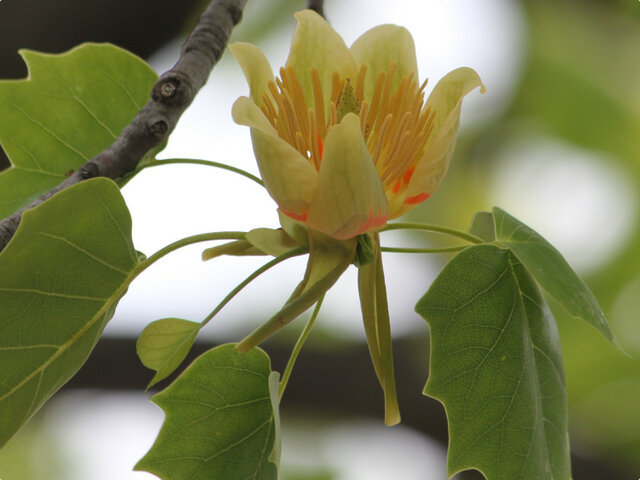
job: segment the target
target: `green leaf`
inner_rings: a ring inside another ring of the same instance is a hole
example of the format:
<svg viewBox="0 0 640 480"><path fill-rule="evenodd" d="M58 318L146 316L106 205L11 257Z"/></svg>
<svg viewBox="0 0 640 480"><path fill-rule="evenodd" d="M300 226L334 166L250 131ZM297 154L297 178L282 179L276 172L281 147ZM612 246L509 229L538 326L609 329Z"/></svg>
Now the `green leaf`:
<svg viewBox="0 0 640 480"><path fill-rule="evenodd" d="M136 346L137 353L141 361L146 367L157 371L148 386L149 387L169 376L182 362L190 350L202 324L177 318L165 318L153 322L146 326L137 341Z"/></svg>
<svg viewBox="0 0 640 480"><path fill-rule="evenodd" d="M62 191L36 208L25 212L16 234L0 255L0 448L34 414L47 399L75 374L85 361L114 310L117 302L125 292L132 272L138 261L131 239L131 218L118 188L111 180L100 178L86 181Z"/></svg>
<svg viewBox="0 0 640 480"><path fill-rule="evenodd" d="M495 224L493 216L490 212L484 212L480 211L475 214L468 232L478 237L486 242L494 242L496 238L495 235Z"/></svg>
<svg viewBox="0 0 640 480"><path fill-rule="evenodd" d="M499 243L511 249L519 260L526 268L548 295L555 299L569 315L582 320L593 326L613 344L621 349L597 300L585 284L572 269L562 255L555 248L536 232L499 208L495 207L492 212L495 220L497 238Z"/></svg>
<svg viewBox="0 0 640 480"><path fill-rule="evenodd" d="M276 423L270 383L271 370L269 357L260 349L253 349L243 354L236 352L235 345L227 344L215 348L198 357L167 389L151 398L154 402L162 408L166 416L163 426L152 448L135 466L135 470L142 470L152 473L165 480L219 479L230 480L277 480L277 466L270 461L275 442Z"/></svg>
<svg viewBox="0 0 640 480"><path fill-rule="evenodd" d="M25 50L19 51L28 66L29 75L25 80L0 80L0 143L14 166L0 173L0 218L6 217L58 184L70 173L113 143L122 130L146 103L157 75L143 60L124 50L109 44L84 44L65 53L54 55Z"/></svg>
<svg viewBox="0 0 640 480"><path fill-rule="evenodd" d="M479 245L467 248L451 260L416 306L416 311L429 322L431 334L430 376L424 392L441 401L446 409L449 425L448 472L450 476L467 469L478 469L489 480L570 479L570 462L567 428L566 392L560 346L556 325L534 281L510 251L494 245Z"/></svg>

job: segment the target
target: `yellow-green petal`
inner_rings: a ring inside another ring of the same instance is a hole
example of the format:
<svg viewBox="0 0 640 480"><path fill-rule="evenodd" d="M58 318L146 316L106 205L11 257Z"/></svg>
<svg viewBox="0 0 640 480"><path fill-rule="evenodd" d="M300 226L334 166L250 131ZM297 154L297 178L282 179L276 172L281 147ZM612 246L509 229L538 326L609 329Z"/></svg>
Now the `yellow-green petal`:
<svg viewBox="0 0 640 480"><path fill-rule="evenodd" d="M246 97L239 97L232 107L232 117L237 123L251 127L251 132L253 147L262 179L267 190L283 211L298 218L305 217L310 202L313 196L318 177L318 173L308 160L289 144L278 136L276 131L269 122L257 105L250 99Z"/></svg>
<svg viewBox="0 0 640 480"><path fill-rule="evenodd" d="M252 128L251 133L254 150L261 176L268 191L273 198L284 212L296 218L306 218L307 211L316 189L318 175L315 169L305 157L283 140L276 136L267 133L257 128Z"/></svg>
<svg viewBox="0 0 640 480"><path fill-rule="evenodd" d="M286 65L292 67L302 86L307 107L314 108L314 99L311 75L311 70L314 68L318 70L324 98L326 103L330 97L332 84L331 79L334 72L339 73L341 77L350 78L355 82L357 75L357 68L355 60L344 41L322 17L312 10L304 10L294 14L298 21L293 37L289 56Z"/></svg>
<svg viewBox="0 0 640 480"><path fill-rule="evenodd" d="M263 94L269 94L267 85L270 81L274 81L274 76L269 62L261 50L257 47L248 43L233 43L229 48L240 65L250 87L251 97L257 105L262 105L263 101Z"/></svg>
<svg viewBox="0 0 640 480"><path fill-rule="evenodd" d="M403 27L388 24L375 27L362 34L352 45L350 49L358 65L365 65L367 69L364 88L365 99L370 103L379 73L388 71L393 61L397 64L391 87L393 93L403 78L413 74L414 81L419 82L414 40L408 30Z"/></svg>
<svg viewBox="0 0 640 480"><path fill-rule="evenodd" d="M422 158L418 163L407 190L406 197L410 198L424 193L430 195L437 189L448 168L451 157L453 153L459 128L460 115L463 98L475 88L480 87L481 94L485 92L485 88L479 76L472 68L463 67L452 71L442 78L434 88L427 101L426 108L431 108L435 115L434 120L434 127ZM413 205L407 205L404 210L410 209Z"/></svg>
<svg viewBox="0 0 640 480"><path fill-rule="evenodd" d="M277 136L277 132L255 102L247 97L242 96L235 101L232 107L232 117L235 122L241 125L248 126L252 128L257 128L272 135Z"/></svg>
<svg viewBox="0 0 640 480"><path fill-rule="evenodd" d="M311 203L306 223L312 228L338 239L348 239L366 231L374 230L386 223L389 213L388 206L383 186L362 136L359 117L352 113L348 113L341 122L329 131L325 140L324 152L320 169L316 193Z"/></svg>

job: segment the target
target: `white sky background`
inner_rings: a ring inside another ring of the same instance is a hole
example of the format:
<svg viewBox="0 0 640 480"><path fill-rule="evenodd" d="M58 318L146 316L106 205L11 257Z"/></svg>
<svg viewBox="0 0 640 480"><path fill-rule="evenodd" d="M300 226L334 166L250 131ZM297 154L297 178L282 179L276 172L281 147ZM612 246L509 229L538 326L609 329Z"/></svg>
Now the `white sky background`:
<svg viewBox="0 0 640 480"><path fill-rule="evenodd" d="M463 110L463 129L488 120L508 104L520 74L526 31L523 14L513 0L441 0L377 2L353 0L348 2L326 1L326 12L335 29L351 44L364 31L383 22L406 26L414 36L421 79L431 77L430 87L449 70L466 65L478 71L488 89L486 96L475 91L466 98ZM122 190L133 217L135 247L149 255L171 242L193 234L215 231L247 230L258 227L278 227L275 204L264 190L245 178L205 166L168 166L146 170ZM625 189L614 184L618 177L603 180L597 167L583 171L580 152L572 152L569 164L561 162L570 147L538 139L527 151L526 161L511 162L508 150L505 154L505 173L495 180L496 202L536 228L565 252L570 252L589 235L597 239L597 233L586 215L605 217L611 205L584 211L591 189L600 191L599 201L629 202ZM162 422L162 415L145 395L88 399L80 393L58 400L61 415L51 413L51 427L67 433L66 447L77 463L77 478L139 480L156 478L130 469L151 445ZM199 322L238 283L264 262L264 258L220 258L204 263L199 259L204 243L171 254L135 280L107 328L106 335L137 335L148 322L171 315ZM316 456L317 461L333 464L343 480L386 480L392 478L423 480L444 478L444 458L441 451L405 428L383 428L380 424L353 426L340 431L330 430L316 436L315 450L296 453L296 459ZM202 158L228 163L258 174L247 128L233 124L230 113L233 100L248 93L248 86L230 53L217 65L208 83L182 118L161 158ZM238 340L255 327L244 319L263 320L276 312L302 277L305 260L299 259L276 267L236 297L202 333L221 340ZM438 271L424 257L387 254L384 259L394 335L427 328L412 310ZM349 270L327 298L319 322L352 337L363 338L354 269ZM261 45L275 69L285 62L294 25L292 18L287 29L267 39ZM159 74L171 67L180 49L177 42L150 60ZM566 178L581 170L581 200L563 203L560 196L566 194ZM250 1L244 16L259 15L269 2ZM288 450L300 447L300 441L288 445L285 431L284 460ZM562 205L562 222L548 221L558 209ZM384 234L390 245L399 245L401 237ZM574 260L592 257L587 245ZM544 170L533 168L539 158L545 158ZM390 454L366 455L364 447ZM543 176L538 183L528 181L534 173ZM546 187L547 203L537 202ZM526 178L510 189L514 178ZM597 165L598 160L591 158L587 165ZM632 225L627 217L617 222ZM416 268L416 262L423 262L424 268ZM605 240L612 244L622 238Z"/></svg>

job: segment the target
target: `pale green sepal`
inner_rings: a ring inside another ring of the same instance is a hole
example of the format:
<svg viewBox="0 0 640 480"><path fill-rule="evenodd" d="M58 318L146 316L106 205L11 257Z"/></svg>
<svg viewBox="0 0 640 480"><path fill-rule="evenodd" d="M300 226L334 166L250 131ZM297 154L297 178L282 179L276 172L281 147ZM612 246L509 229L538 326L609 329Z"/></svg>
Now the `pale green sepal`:
<svg viewBox="0 0 640 480"><path fill-rule="evenodd" d="M323 159L320 169L317 189L309 208L306 223L314 229L338 239L347 239L385 225L389 215L389 209L383 186L363 138L360 126L360 120L354 113L348 113L342 122L331 129L325 140Z"/></svg>
<svg viewBox="0 0 640 480"><path fill-rule="evenodd" d="M364 98L370 103L379 74L388 71L392 63L396 62L395 72L391 85L391 94L395 91L403 78L413 75L413 80L419 83L415 46L412 36L406 28L388 24L375 27L362 34L352 45L350 49L359 67L365 65L367 69L364 86Z"/></svg>
<svg viewBox="0 0 640 480"><path fill-rule="evenodd" d="M438 187L448 168L451 157L453 153L459 128L460 115L463 98L474 89L480 87L480 92L484 94L485 88L478 75L472 68L463 67L452 71L442 78L434 88L427 101L426 108L430 108L434 115L433 129L422 158L418 163L407 190L406 196L410 197L423 193L432 194Z"/></svg>
<svg viewBox="0 0 640 480"><path fill-rule="evenodd" d="M358 285L363 321L369 349L377 376L384 393L385 407L385 424L391 426L400 423L400 415L396 392L393 362L392 346L386 289L379 243L379 238L376 234L374 241L375 257L372 263L358 267Z"/></svg>
<svg viewBox="0 0 640 480"><path fill-rule="evenodd" d="M142 332L136 343L136 351L142 363L148 368L157 371L147 388L166 378L180 365L189 352L200 329L201 324L177 318L165 318L150 323Z"/></svg>
<svg viewBox="0 0 640 480"><path fill-rule="evenodd" d="M240 342L237 347L239 352L245 352L256 346L288 324L313 305L337 280L353 261L357 242L355 238L345 241L339 241L310 230L310 250L309 259L305 276L283 308L275 315Z"/></svg>
<svg viewBox="0 0 640 480"><path fill-rule="evenodd" d="M234 103L232 107L232 117L235 122L242 125L260 129L266 133L277 136L277 132L276 131L264 114L254 101L247 97L241 95Z"/></svg>
<svg viewBox="0 0 640 480"><path fill-rule="evenodd" d="M305 246L309 246L309 236L308 229L300 222L293 219L281 211L283 210L278 209L278 213L279 221L284 231L293 239L301 245Z"/></svg>
<svg viewBox="0 0 640 480"><path fill-rule="evenodd" d="M202 260L205 261L215 258L222 255L245 256L254 256L265 255L265 252L255 246L247 240L237 240L205 249L202 254Z"/></svg>
<svg viewBox="0 0 640 480"><path fill-rule="evenodd" d="M284 230L280 229L259 228L251 230L247 233L246 238L251 244L262 252L275 257L285 254L292 250L301 246L301 245L289 236Z"/></svg>
<svg viewBox="0 0 640 480"><path fill-rule="evenodd" d="M252 98L257 105L262 105L264 94L269 94L268 83L274 81L274 77L271 66L264 54L259 48L252 44L240 42L229 45L229 48L241 67L249 85Z"/></svg>
<svg viewBox="0 0 640 480"><path fill-rule="evenodd" d="M357 246L357 239L337 240L320 232L310 229L308 234L309 242L309 260L303 281L301 283L290 299L290 302L299 294L307 291L344 263L345 259L354 260Z"/></svg>
<svg viewBox="0 0 640 480"><path fill-rule="evenodd" d="M279 389L280 387L280 374L276 371L272 371L269 376L268 380L269 386L269 391L273 413L273 420L275 431L275 433L272 451L268 459L271 463L275 465L277 470L279 470L281 455L281 434L280 407Z"/></svg>
<svg viewBox="0 0 640 480"><path fill-rule="evenodd" d="M331 95L332 81L332 76L335 71L343 78L349 78L355 81L358 72L356 62L341 36L319 15L310 9L295 13L298 23L293 35L289 57L286 63L287 67L292 67L303 89L306 104L308 108L314 108L314 97L311 76L311 71L314 67L318 72L326 105Z"/></svg>

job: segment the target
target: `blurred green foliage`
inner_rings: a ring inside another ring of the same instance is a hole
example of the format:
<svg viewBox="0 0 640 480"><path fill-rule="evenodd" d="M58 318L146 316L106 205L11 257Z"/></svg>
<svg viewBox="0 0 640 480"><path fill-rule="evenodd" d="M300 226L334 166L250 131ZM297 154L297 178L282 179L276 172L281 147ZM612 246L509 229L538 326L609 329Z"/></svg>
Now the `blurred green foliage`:
<svg viewBox="0 0 640 480"><path fill-rule="evenodd" d="M636 0L519 0L525 10L528 36L524 53L524 66L518 88L509 107L497 118L460 139L448 178L435 196L414 212L414 218L460 228L468 226L475 211L490 208L494 202L487 180L498 166L498 153L516 136L532 129L572 145L604 155L610 167L622 171L640 196L640 3ZM629 348L630 357L623 356L593 329L570 318L558 318L567 375L572 448L625 465L631 471L640 472L640 350ZM611 259L585 278L616 329L618 316L628 319L624 332L640 337L640 224L636 221L630 235ZM299 8L302 2L287 0L268 2L249 2L242 24L234 34L234 38L257 43L263 38L291 24L291 13ZM26 459L6 448L0 456L0 472L8 478L32 479L34 474L27 471ZM331 479L330 473L306 474L291 474L286 480ZM638 293L625 303L618 302L620 295L629 288ZM327 5L328 16L339 15L339 1ZM29 427L16 438L28 442ZM627 338L619 331L623 345ZM508 211L510 205L499 205Z"/></svg>
<svg viewBox="0 0 640 480"><path fill-rule="evenodd" d="M640 194L640 1L526 0L522 2L525 9L528 31L524 66L519 87L509 108L492 124L486 125L460 141L449 175L441 190L421 211L422 220L437 221L461 227L469 224L472 212L492 205L491 191L484 183L498 166L498 152L516 136L532 129L549 137L601 155L608 162L607 167L620 170ZM630 358L612 349L595 331L570 318L558 318L561 334L567 376L572 447L586 454L609 459L613 463L626 464L630 471L640 472L640 350L629 348ZM636 220L630 235L611 259L585 278L613 324L614 331L618 317L626 318L625 331L619 333L623 345L629 345L627 334L640 335L640 300L616 303L621 293L640 278L640 226ZM508 211L510 205L499 205ZM636 207L621 205L621 209ZM594 228L606 229L606 224ZM592 191L595 197L602 192Z"/></svg>

